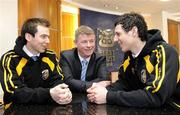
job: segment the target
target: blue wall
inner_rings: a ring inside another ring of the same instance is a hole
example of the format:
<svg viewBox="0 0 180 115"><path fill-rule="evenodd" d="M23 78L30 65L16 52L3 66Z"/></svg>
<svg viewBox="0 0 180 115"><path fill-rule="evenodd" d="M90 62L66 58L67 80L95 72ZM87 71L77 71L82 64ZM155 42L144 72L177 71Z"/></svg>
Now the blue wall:
<svg viewBox="0 0 180 115"><path fill-rule="evenodd" d="M80 9L80 24L83 25L87 25L94 29L99 28L106 28L113 29L114 25L114 22L117 17L118 17L117 15L113 15L104 13L97 12L83 9Z"/></svg>

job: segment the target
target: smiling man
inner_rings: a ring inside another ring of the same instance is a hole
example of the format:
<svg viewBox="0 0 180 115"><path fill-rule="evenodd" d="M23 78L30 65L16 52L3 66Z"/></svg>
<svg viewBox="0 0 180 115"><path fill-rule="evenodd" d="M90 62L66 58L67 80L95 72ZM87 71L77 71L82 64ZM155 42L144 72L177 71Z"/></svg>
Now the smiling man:
<svg viewBox="0 0 180 115"><path fill-rule="evenodd" d="M105 103L112 104L116 104L121 106L140 107L157 107L162 106L166 104L171 104L175 106L180 107L178 104L180 104L180 85L179 78L180 80L178 54L175 49L164 41L159 30L155 29L151 30L147 30L147 26L145 21L143 17L139 14L135 13L127 13L120 16L115 23L115 32L114 41L118 43L122 50L125 54L124 61L119 70L119 80L108 87L107 88L99 86L94 86L88 89L88 99L92 102L99 104L103 104Z"/></svg>
<svg viewBox="0 0 180 115"><path fill-rule="evenodd" d="M101 56L98 54L94 52L95 48L95 41L96 41L94 32L90 27L82 25L76 30L75 35L75 40L74 42L76 46L77 47L70 50L60 52L60 67L61 67L65 77L65 83L67 83L72 91L75 92L86 92L86 89L90 87L94 82L94 85L97 84L101 85L106 86L110 84L110 81L103 81L105 80L109 80L108 75L108 73L106 69L106 61L105 57Z"/></svg>
<svg viewBox="0 0 180 115"><path fill-rule="evenodd" d="M59 104L65 104L70 103L72 99L72 95L67 85L63 83L64 76L62 74L55 54L51 51L47 50L48 46L50 42L49 37L49 29L50 23L46 19L38 18L31 18L26 21L23 25L21 31L21 36L18 37L14 49L9 51L2 56L0 66L0 76L2 87L4 91L4 100L5 108L8 108L12 104L40 104L52 102L55 102Z"/></svg>

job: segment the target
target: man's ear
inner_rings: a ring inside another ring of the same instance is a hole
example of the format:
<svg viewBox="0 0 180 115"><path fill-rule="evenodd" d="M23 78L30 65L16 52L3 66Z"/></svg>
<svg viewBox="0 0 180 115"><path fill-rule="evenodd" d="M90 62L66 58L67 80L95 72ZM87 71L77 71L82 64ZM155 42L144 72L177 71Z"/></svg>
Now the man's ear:
<svg viewBox="0 0 180 115"><path fill-rule="evenodd" d="M74 40L74 43L76 47L77 45L77 40Z"/></svg>
<svg viewBox="0 0 180 115"><path fill-rule="evenodd" d="M25 39L28 41L30 41L32 37L32 35L28 33L25 33Z"/></svg>
<svg viewBox="0 0 180 115"><path fill-rule="evenodd" d="M132 35L133 37L137 37L138 35L138 29L135 25L132 29Z"/></svg>

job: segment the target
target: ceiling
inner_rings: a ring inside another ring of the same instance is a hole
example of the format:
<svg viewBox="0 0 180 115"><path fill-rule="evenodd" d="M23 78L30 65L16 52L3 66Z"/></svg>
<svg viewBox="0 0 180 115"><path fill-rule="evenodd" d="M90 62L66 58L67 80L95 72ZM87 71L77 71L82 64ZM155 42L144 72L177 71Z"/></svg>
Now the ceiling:
<svg viewBox="0 0 180 115"><path fill-rule="evenodd" d="M172 14L172 15L176 17L176 19L180 21L180 0L171 0L164 2L163 2L160 0L65 0L63 1L70 2L75 5L80 7L81 8L92 9L100 11L113 13L117 14L134 11L143 14L152 14L158 12L165 11Z"/></svg>

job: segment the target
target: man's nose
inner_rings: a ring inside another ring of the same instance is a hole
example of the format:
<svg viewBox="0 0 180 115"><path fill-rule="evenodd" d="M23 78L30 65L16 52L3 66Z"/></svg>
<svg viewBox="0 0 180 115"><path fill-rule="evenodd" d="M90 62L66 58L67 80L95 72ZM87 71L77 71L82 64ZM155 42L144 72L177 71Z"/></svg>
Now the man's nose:
<svg viewBox="0 0 180 115"><path fill-rule="evenodd" d="M114 42L117 42L118 40L118 39L115 35L113 39L114 39Z"/></svg>
<svg viewBox="0 0 180 115"><path fill-rule="evenodd" d="M46 39L46 43L50 43L50 40L48 36Z"/></svg>
<svg viewBox="0 0 180 115"><path fill-rule="evenodd" d="M88 41L87 44L88 47L92 46L92 43Z"/></svg>

